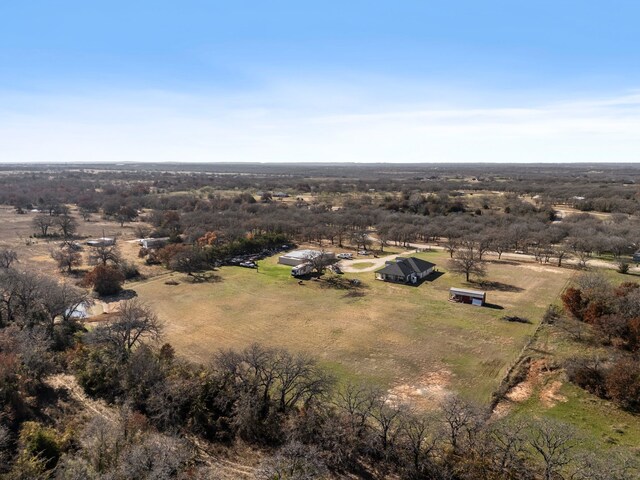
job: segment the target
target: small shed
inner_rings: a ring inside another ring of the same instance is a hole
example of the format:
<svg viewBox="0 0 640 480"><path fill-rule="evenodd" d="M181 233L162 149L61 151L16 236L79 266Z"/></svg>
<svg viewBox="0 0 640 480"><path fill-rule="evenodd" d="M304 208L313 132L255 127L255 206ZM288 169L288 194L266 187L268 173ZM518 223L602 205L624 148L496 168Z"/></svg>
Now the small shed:
<svg viewBox="0 0 640 480"><path fill-rule="evenodd" d="M450 288L449 294L449 300L454 302L470 304L480 306L484 305L486 301L486 292L477 290L466 289L456 288Z"/></svg>
<svg viewBox="0 0 640 480"><path fill-rule="evenodd" d="M85 243L89 246L96 247L111 246L116 244L116 239L112 237L99 237L101 238L87 240Z"/></svg>
<svg viewBox="0 0 640 480"><path fill-rule="evenodd" d="M169 237L163 237L161 238L144 238L139 241L140 245L144 248L150 249L157 248L161 248L165 246L169 241Z"/></svg>

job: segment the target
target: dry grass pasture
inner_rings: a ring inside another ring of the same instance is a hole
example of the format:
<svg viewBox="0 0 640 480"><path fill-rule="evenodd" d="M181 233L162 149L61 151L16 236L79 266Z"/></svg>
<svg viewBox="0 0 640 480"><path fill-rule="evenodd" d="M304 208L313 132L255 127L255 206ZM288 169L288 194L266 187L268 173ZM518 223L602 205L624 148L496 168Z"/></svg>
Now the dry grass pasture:
<svg viewBox="0 0 640 480"><path fill-rule="evenodd" d="M125 259L136 262L147 279L126 285L152 306L166 323L166 339L183 355L195 361L206 362L220 349L244 347L254 342L283 347L317 357L341 379L360 379L374 382L389 389L392 394L418 401L436 399L450 391L458 391L471 398L486 402L506 370L524 346L548 304L553 302L572 274L572 270L523 262L491 260L485 285L465 285L463 277L446 272L448 255L443 251L425 252L417 255L437 264L441 275L415 287L375 281L373 272L348 273L343 277L360 279L364 285L362 296L352 296L347 291L328 287L326 282L309 280L300 285L290 275L290 267L278 265L276 256L260 262L259 271L237 267L223 267L218 272L220 282L195 284L181 274L169 274L159 266L147 267L137 257L138 246L135 240L135 223L122 226L96 217L88 223L78 218L80 237L117 236ZM60 241L31 239L33 214L17 215L10 206L0 206L0 245L10 246L18 251L21 267L55 275L56 269L49 253ZM487 289L490 306L482 308L448 302L448 290L452 285ZM507 314L530 318L532 324L510 323L501 319ZM371 260L355 259L351 264L365 268ZM177 280L179 285L165 285L169 278ZM395 248L384 253L397 253Z"/></svg>
<svg viewBox="0 0 640 480"><path fill-rule="evenodd" d="M56 265L51 256L51 251L59 247L62 239L54 238L41 239L32 237L35 232L32 222L37 214L33 213L17 214L12 206L1 205L0 210L0 246L9 247L17 251L21 268L29 269L51 275L58 274ZM142 222L127 223L122 227L115 221L102 219L99 215L94 214L90 221L85 222L78 213L76 208L72 206L70 214L78 221L78 233L77 240L82 244L84 239L100 237L103 235L116 238L119 250L125 260L136 263L142 274L146 276L151 276L165 271L160 266L148 266L139 260L137 255L140 248L136 240L135 228ZM89 248L85 247L82 252L84 265L79 268L77 273L80 274L90 268L87 264Z"/></svg>
<svg viewBox="0 0 640 480"><path fill-rule="evenodd" d="M175 273L171 278L180 281L178 285L165 285L166 275L130 285L141 298L152 305L166 323L166 338L181 354L200 362L208 362L219 349L245 347L253 342L282 347L316 356L339 377L374 381L400 396L429 399L452 390L481 401L486 401L506 370L524 346L548 304L555 299L570 277L572 271L528 263L490 262L487 287L489 307L477 307L448 302L448 289L452 286L465 286L463 277L446 272L447 255L442 252L426 252L418 255L437 264L441 275L416 287L375 281L373 272L347 274L347 278L359 278L364 284L364 296L350 296L347 291L327 287L325 282L309 280L300 285L290 275L290 267L278 265L276 256L262 261L258 271L236 267L223 267L218 272L219 282L194 284L184 276ZM511 323L501 319L505 314L529 317L531 324Z"/></svg>

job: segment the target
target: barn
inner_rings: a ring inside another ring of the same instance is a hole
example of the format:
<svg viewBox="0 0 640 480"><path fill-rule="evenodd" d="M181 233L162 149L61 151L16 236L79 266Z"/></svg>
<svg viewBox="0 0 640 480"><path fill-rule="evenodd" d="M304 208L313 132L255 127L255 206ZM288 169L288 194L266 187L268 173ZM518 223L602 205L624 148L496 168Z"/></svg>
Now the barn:
<svg viewBox="0 0 640 480"><path fill-rule="evenodd" d="M433 272L435 268L435 264L415 257L397 257L396 259L385 262L385 266L375 272L375 276L378 280L402 283L417 283L424 278Z"/></svg>
<svg viewBox="0 0 640 480"><path fill-rule="evenodd" d="M111 246L116 244L116 239L112 237L99 237L101 238L86 240L86 245L94 247L98 247Z"/></svg>
<svg viewBox="0 0 640 480"><path fill-rule="evenodd" d="M282 255L278 259L278 263L291 266L296 266L307 262L311 259L313 259L323 254L324 253L318 250L304 249L299 249L288 252ZM335 254L332 252L324 252L325 258L334 258Z"/></svg>
<svg viewBox="0 0 640 480"><path fill-rule="evenodd" d="M470 304L480 306L484 305L486 301L486 292L477 290L466 289L456 288L450 288L449 295L449 300L454 302Z"/></svg>

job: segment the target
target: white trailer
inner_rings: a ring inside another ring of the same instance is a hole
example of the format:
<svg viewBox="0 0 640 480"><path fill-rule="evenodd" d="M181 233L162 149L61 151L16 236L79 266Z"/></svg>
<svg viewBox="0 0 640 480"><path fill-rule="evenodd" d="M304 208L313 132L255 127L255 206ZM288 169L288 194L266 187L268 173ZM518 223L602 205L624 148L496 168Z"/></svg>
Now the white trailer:
<svg viewBox="0 0 640 480"><path fill-rule="evenodd" d="M295 277L298 277L307 275L311 273L313 269L313 265L311 263L307 262L293 267L291 270L291 275Z"/></svg>

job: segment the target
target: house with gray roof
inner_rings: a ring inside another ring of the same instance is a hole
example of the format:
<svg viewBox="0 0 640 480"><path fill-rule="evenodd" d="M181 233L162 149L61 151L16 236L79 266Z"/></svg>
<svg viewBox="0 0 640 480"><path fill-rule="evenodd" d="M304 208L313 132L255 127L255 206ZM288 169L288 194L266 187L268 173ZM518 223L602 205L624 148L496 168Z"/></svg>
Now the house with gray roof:
<svg viewBox="0 0 640 480"><path fill-rule="evenodd" d="M378 280L401 283L409 283L416 284L422 279L426 277L434 271L436 265L430 262L414 257L398 257L393 260L386 261L384 267L375 272L375 276Z"/></svg>

